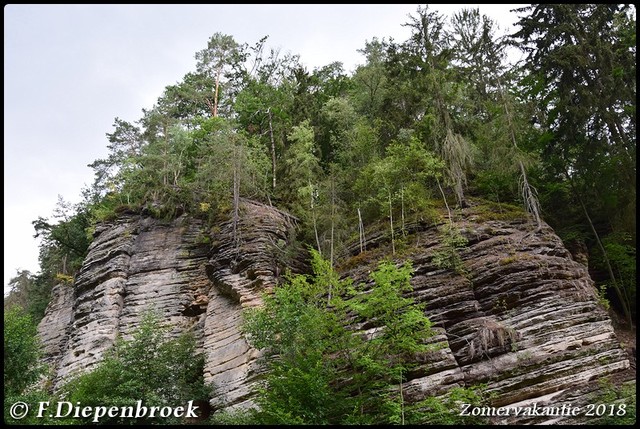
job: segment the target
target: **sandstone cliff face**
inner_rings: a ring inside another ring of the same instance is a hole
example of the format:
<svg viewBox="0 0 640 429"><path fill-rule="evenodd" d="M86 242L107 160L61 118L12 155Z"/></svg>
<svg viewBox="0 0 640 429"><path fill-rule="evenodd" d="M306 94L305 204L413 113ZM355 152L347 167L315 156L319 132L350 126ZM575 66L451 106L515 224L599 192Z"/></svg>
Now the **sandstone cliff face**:
<svg viewBox="0 0 640 429"><path fill-rule="evenodd" d="M416 299L427 304L427 312L439 335L431 340L445 346L423 358L423 364L411 373L403 389L411 401L442 394L452 387L485 383L497 406L508 405L585 403L599 378L629 368L629 361L615 336L607 313L599 307L592 282L584 265L577 264L548 225L538 232L522 218L501 219L471 207L453 225L469 242L455 251L460 256L455 270L442 268L436 257L445 250L441 225L413 225L405 252L395 255L398 262L411 259L415 272L412 282ZM138 325L146 308L155 308L175 332L193 329L206 356L205 381L214 383L218 390L211 403L216 407L251 407L251 390L260 371L256 362L259 353L248 346L240 331L242 309L261 304L261 293L273 287L286 265L296 264L288 253L293 218L273 208L245 200L238 223L227 222L207 231L200 222L183 217L168 224L138 216L124 217L99 229L74 287L58 285L39 329L49 361L55 368L57 385L74 373L90 369L113 343L117 334L125 335ZM369 237L367 253L343 259L342 273L364 283L380 258L387 254L383 236Z"/></svg>
<svg viewBox="0 0 640 429"><path fill-rule="evenodd" d="M125 216L98 229L74 286L59 285L54 288L52 300L38 329L47 357L55 372L55 388L75 373L90 369L114 343L117 335L126 336L138 326L147 310L154 310L172 330L174 336L185 330L193 330L205 356L205 381L216 386L216 397L212 399L214 406L241 407L251 406L249 395L256 372L255 361L258 353L250 348L240 333L241 313L245 306L261 305L260 292L275 285L277 276L284 270L277 257L286 245L293 222L291 217L277 210L249 202L244 202L234 238L232 222L223 223L213 230L207 230L200 221L181 217L169 223L138 216Z"/></svg>
<svg viewBox="0 0 640 429"><path fill-rule="evenodd" d="M595 288L585 265L575 262L553 230L546 225L539 231L523 217L517 216L510 220L496 220L501 214L487 214L486 210L470 207L454 222L454 226L469 243L455 250L460 258L457 270L438 268L436 256L446 251L442 242L447 225L415 227L409 240L410 250L396 260L411 260L415 271L412 283L416 300L425 303L427 313L440 335L432 339L445 347L427 357L425 364L412 374L404 389L412 400L418 400L430 395L439 395L456 386L466 386L482 383L486 385L494 406L561 406L565 403L582 407L591 401L598 379L629 368L629 360L615 334L607 312L599 305ZM344 274L366 283L377 257L370 264L344 270ZM521 417L497 418L500 423L551 422L571 422L564 418L526 418ZM384 240L375 237L369 244L370 249Z"/></svg>

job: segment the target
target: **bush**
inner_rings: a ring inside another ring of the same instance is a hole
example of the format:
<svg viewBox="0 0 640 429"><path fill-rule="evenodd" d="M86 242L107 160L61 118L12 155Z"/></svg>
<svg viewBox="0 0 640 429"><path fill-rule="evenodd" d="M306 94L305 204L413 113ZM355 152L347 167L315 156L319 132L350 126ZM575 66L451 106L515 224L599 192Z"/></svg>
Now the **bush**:
<svg viewBox="0 0 640 429"><path fill-rule="evenodd" d="M45 372L46 367L38 362L41 355L36 333L36 327L30 315L25 312L20 306L15 305L6 310L4 316L4 420L6 424L34 424L51 423L48 417L36 419L32 413L21 420L12 419L10 412L10 407L17 402L24 402L28 404L35 404L41 401L49 400L46 393L36 388L35 384Z"/></svg>
<svg viewBox="0 0 640 429"><path fill-rule="evenodd" d="M252 345L263 350L266 369L264 384L258 390L257 402L260 408L252 412L255 422L270 424L352 424L405 423L410 416L405 412L406 404L400 385L413 365L415 355L433 350L424 341L433 334L430 323L421 306L403 295L412 291L410 283L412 268L408 263L398 267L388 261L382 262L371 275L372 285L360 285L354 288L350 279L340 280L327 261L322 259L316 251L311 250L314 276L291 276L288 282L276 288L272 295L265 296L265 307L251 310L246 314L245 330ZM359 322L374 325L373 332L354 332L348 326L358 326Z"/></svg>
<svg viewBox="0 0 640 429"><path fill-rule="evenodd" d="M167 339L165 331L159 326L158 319L151 312L145 316L141 325L133 334L132 340L119 340L113 349L107 353L103 360L93 371L81 375L67 383L62 390L64 399L75 404L79 402L84 406L135 406L140 399L143 406L177 407L186 405L188 401L207 403L211 394L211 388L205 385L203 377L204 356L195 353L196 344L192 334L184 334L174 339ZM104 424L174 424L185 423L182 418L171 417L167 418L158 417L137 419L106 416L99 421Z"/></svg>

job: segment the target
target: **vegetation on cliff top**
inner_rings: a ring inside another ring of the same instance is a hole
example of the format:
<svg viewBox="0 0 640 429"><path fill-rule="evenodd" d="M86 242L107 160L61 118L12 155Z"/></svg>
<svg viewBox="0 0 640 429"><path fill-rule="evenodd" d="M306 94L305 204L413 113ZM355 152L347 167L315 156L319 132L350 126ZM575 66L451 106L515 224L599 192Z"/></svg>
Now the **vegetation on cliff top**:
<svg viewBox="0 0 640 429"><path fill-rule="evenodd" d="M83 203L71 208L62 200L52 222L41 217L33 223L42 240L38 285L46 293L58 274L74 276L91 240L92 226L129 210L170 218L185 212L213 220L235 213L240 196L266 202L291 212L302 220L301 238L335 263L346 242L373 223L383 221L400 228L412 221L434 219L436 208L464 206L469 195L526 208L534 222L547 221L573 250L582 249L592 256L590 267L593 277L610 291L609 297L628 319L635 316L635 16L632 5L534 5L519 9L518 32L499 38L496 23L474 9L462 9L449 18L422 6L408 20L411 36L403 42L375 38L363 44L364 62L348 75L337 61L309 72L296 56L269 49L267 36L252 45L236 42L231 35L215 33L196 57L196 68L178 82L168 86L151 109L143 109L141 118L133 124L116 117L113 130L107 134L109 155L92 163L96 182L85 190ZM518 64L507 63L507 49L519 49L527 56Z"/></svg>

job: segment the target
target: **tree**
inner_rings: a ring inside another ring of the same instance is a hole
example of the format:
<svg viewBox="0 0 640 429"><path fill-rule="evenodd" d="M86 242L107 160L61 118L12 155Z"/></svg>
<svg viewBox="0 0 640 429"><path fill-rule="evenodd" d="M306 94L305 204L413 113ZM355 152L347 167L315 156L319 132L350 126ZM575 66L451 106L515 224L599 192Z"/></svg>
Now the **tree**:
<svg viewBox="0 0 640 429"><path fill-rule="evenodd" d="M516 165L520 176L519 182L522 200L527 211L533 215L538 231L541 227L540 206L535 188L530 184L525 165L528 161L516 143L523 140L525 132L511 93L505 87L505 82L511 83L510 87L516 87L515 83L509 80L505 62L507 44L504 39L498 40L495 34L496 24L485 15L481 16L478 9L464 9L452 16L452 37L454 41L456 70L460 80L467 83L465 87L470 100L467 107L467 119L469 127L475 135L475 142L481 141L484 147L485 171L495 168L494 178L503 172L509 174Z"/></svg>
<svg viewBox="0 0 640 429"><path fill-rule="evenodd" d="M57 205L54 211L54 219L58 219L58 223L52 223L46 218L40 217L32 222L36 233L35 238L42 237L42 242L40 258L41 268L48 270L53 277L58 273L65 275L74 274L81 266L91 240L87 235L86 231L90 224L90 216L86 207L81 204L73 205L59 196ZM47 259L47 265L43 266L44 259Z"/></svg>
<svg viewBox="0 0 640 429"><path fill-rule="evenodd" d="M17 304L4 309L3 324L4 386L4 424L25 424L29 425L46 424L56 424L55 419L50 419L48 415L41 418L35 417L35 413L31 412L22 419L14 419L11 411L13 405L19 402L31 405L50 400L49 396L38 384L42 377L46 375L47 367L41 363L42 355L34 321L30 315Z"/></svg>
<svg viewBox="0 0 640 429"><path fill-rule="evenodd" d="M281 56L279 50L271 49L268 57L264 57L263 50L266 36L252 50L254 54L252 69L244 71L243 76L242 88L237 95L234 106L237 117L238 124L252 136L256 136L262 141L270 153L272 165L271 175L273 192L276 188L277 178L277 159L281 156L285 146L286 131L291 125L291 113L293 101L293 71L298 64L298 57L289 54Z"/></svg>
<svg viewBox="0 0 640 429"><path fill-rule="evenodd" d="M211 118L202 122L201 129L196 134L199 141L194 176L187 189L191 200L195 209L200 211L201 204L210 205L212 214L225 214L231 212L236 213L240 196L262 200L266 200L269 188L268 176L269 172L269 161L266 155L255 138L247 138L246 134L235 131L229 122L220 118Z"/></svg>
<svg viewBox="0 0 640 429"><path fill-rule="evenodd" d="M103 196L108 192L120 191L123 184L123 175L126 169L131 167L129 160L140 155L143 146L143 142L140 129L128 122L116 117L113 126L115 131L106 134L109 141L107 147L109 151L107 158L96 160L88 166L95 170L95 179L92 190L99 196Z"/></svg>
<svg viewBox="0 0 640 429"><path fill-rule="evenodd" d="M339 422L340 409L345 409L344 396L330 386L335 376L335 364L325 359L326 355L340 348L339 343L344 337L344 332L335 315L324 310L325 301L319 302L321 297L305 277L296 276L288 283L277 288L273 295L265 297L265 305L263 309L247 313L246 331L253 346L265 350L265 363L268 367L265 386L258 390L257 404L261 407L255 413L256 421L265 424L323 424Z"/></svg>
<svg viewBox="0 0 640 429"><path fill-rule="evenodd" d="M347 143L348 135L350 131L354 126L357 119L356 113L348 98L344 97L330 97L324 104L321 109L319 119L320 123L320 127L326 135L327 139L324 147L322 147L322 159L329 162L335 162L337 154L344 150L344 147Z"/></svg>
<svg viewBox="0 0 640 429"><path fill-rule="evenodd" d="M375 37L370 41L365 41L365 47L357 51L366 57L366 63L357 67L353 76L353 89L350 96L354 99L358 111L363 114L370 120L376 118L380 113L383 101L387 94L386 93L388 85L387 78L384 68L386 57L385 49L386 41L380 41Z"/></svg>
<svg viewBox="0 0 640 429"><path fill-rule="evenodd" d="M395 234L393 222L393 217L399 206L401 221L410 215L417 219L429 217L432 205L431 196L436 180L441 176L444 169L444 163L434 153L427 150L424 145L409 131L405 136L391 144L387 149L387 156L371 163L365 168L355 186L356 192L362 199L365 210L365 218L369 221L383 217L389 217L392 243L392 249L395 249ZM403 231L405 224L401 224Z"/></svg>
<svg viewBox="0 0 640 429"><path fill-rule="evenodd" d="M319 161L314 145L314 133L308 121L304 121L299 126L294 126L287 137L291 142L287 152L287 156L283 164L286 186L282 190L285 197L290 203L292 211L298 216L310 221L313 225L316 244L319 252L321 248L318 235L317 216L318 186L322 172Z"/></svg>
<svg viewBox="0 0 640 429"><path fill-rule="evenodd" d="M215 82L203 71L199 72L190 72L185 75L182 81L175 85L170 85L166 87L160 102L168 105L167 113L172 117L183 121L188 125L199 117L205 117L214 112Z"/></svg>
<svg viewBox="0 0 640 429"><path fill-rule="evenodd" d="M36 275L27 270L17 270L16 275L9 280L10 293L4 298L4 307L5 311L16 305L24 309L26 313L30 315L36 325L43 317L50 298L51 284L43 273Z"/></svg>
<svg viewBox="0 0 640 429"><path fill-rule="evenodd" d="M473 164L473 147L460 132L460 126L455 116L459 103L459 85L452 76L451 63L453 52L450 35L446 30L443 16L434 11L432 12L425 8L418 7L417 16L410 16L411 21L405 25L411 28L412 34L403 47L410 57L410 64L417 69L419 74L415 79L426 93L433 95L423 115L423 120L429 131L426 139L434 142L436 148L447 165L447 177L454 190L459 206L465 207L464 190L467 184L466 172Z"/></svg>
<svg viewBox="0 0 640 429"><path fill-rule="evenodd" d="M542 152L549 173L562 182L570 174L580 193L585 195L585 189L594 189L598 194L588 196L587 205L615 220L629 232L635 235L635 224L620 223L635 207L635 39L630 37L629 30L635 28L635 22L629 14L630 5L587 4L581 5L538 5L517 9L518 13L531 12L519 20L520 29L514 36L520 47L528 54L524 68L529 73L525 81L531 98L537 103L540 125L553 133L554 138L547 142ZM603 198L612 188L621 196L612 207L601 207L610 200Z"/></svg>
<svg viewBox="0 0 640 429"><path fill-rule="evenodd" d="M197 71L203 74L214 81L213 103L210 103L209 106L212 117L218 117L220 87L223 83L221 80L226 67L236 61L241 53L240 45L236 42L232 36L216 32L209 40L206 48L196 53L195 57L197 61Z"/></svg>
<svg viewBox="0 0 640 429"><path fill-rule="evenodd" d="M414 302L413 298L407 298L402 295L413 290L410 284L412 269L411 264L407 262L399 267L389 261L383 261L371 275L374 285L361 288L363 292L357 295L346 304L362 319L373 322L375 328L366 335L370 338L364 348L358 351L357 361L364 369L363 373L373 380L383 381L392 385L398 382L398 397L393 393L381 395L386 404L392 412L386 417L390 423L405 424L405 401L402 388L406 371L412 367L412 356L428 351L429 347L425 345L425 340L433 335L429 319L424 315L423 306ZM365 408L373 404L364 404Z"/></svg>
<svg viewBox="0 0 640 429"><path fill-rule="evenodd" d="M37 380L43 373L43 367L39 364L40 354L39 345L36 334L36 327L32 320L31 316L26 313L22 307L15 305L5 311L3 319L4 325L3 331L4 359L4 387L5 397L18 395L22 393Z"/></svg>
<svg viewBox="0 0 640 429"><path fill-rule="evenodd" d="M288 282L277 287L271 295L266 295L264 308L249 310L246 314L245 330L252 345L264 351L264 363L268 368L264 385L258 391L259 410L253 410L256 422L272 424L333 424L400 423L412 420L405 412L405 403L401 388L395 389L410 365L411 357L428 350L424 342L432 334L429 321L424 314L421 306L403 295L411 290L410 284L411 268L408 264L398 267L388 262L382 263L371 276L373 284L363 285L357 290L352 287L350 279L340 280L328 261L312 250L313 276L298 275L290 277ZM358 323L364 320L376 326L374 334L353 331L346 327L354 322ZM327 295L333 292L327 306Z"/></svg>
<svg viewBox="0 0 640 429"><path fill-rule="evenodd" d="M563 182L569 185L574 204L582 208L595 245L603 255L609 278L629 324L633 322L627 300L610 263L600 236L615 232L626 232L635 237L635 191L636 187L635 128L635 35L635 20L630 12L631 5L604 4L550 5L535 4L515 11L528 14L520 18L518 31L513 35L519 45L528 55L523 66L528 75L523 81L530 99L537 104L538 121L546 133L539 143L547 182Z"/></svg>

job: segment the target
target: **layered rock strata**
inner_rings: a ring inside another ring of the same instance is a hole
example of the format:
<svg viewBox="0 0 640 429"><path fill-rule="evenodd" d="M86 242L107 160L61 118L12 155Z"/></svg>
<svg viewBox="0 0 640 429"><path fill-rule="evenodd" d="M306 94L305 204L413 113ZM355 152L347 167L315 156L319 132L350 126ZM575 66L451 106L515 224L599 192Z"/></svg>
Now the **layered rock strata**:
<svg viewBox="0 0 640 429"><path fill-rule="evenodd" d="M88 370L98 362L119 336L128 337L149 310L157 314L173 336L188 330L193 331L205 356L205 382L214 384L216 391L212 402L215 407L246 407L251 405L249 395L256 372L255 363L257 353L248 346L240 331L242 308L261 304L261 292L274 286L284 268L278 258L287 243L294 220L291 216L260 204L244 201L241 207L241 216L236 222L228 221L208 230L200 221L183 216L169 223L137 215L129 215L98 228L86 258L73 286L59 285L54 288L52 300L39 327L39 333L46 355L46 360L54 368L56 388L73 375Z"/></svg>
<svg viewBox="0 0 640 429"><path fill-rule="evenodd" d="M438 335L430 341L445 346L425 358L425 363L412 371L403 388L410 401L416 401L432 395L442 395L453 387L484 384L493 406L560 407L564 404L583 407L593 400L593 391L599 379L629 368L629 360L614 332L608 313L599 305L595 287L584 265L574 261L554 231L545 224L540 231L522 215L506 221L471 206L454 222L453 229L466 239L467 244L457 248L446 245L448 223L431 226L412 226L413 232L409 237L409 248L396 261L410 260L414 268L412 296L426 305L426 311ZM374 247L388 245L381 235L367 243L371 257L368 264L342 270L344 275L369 283L368 274L375 266L380 255L389 254ZM510 416L494 419L501 423L561 422L570 423L574 421L566 416L534 418ZM453 266L442 268L443 255L449 255ZM347 260L345 266L354 265Z"/></svg>
<svg viewBox="0 0 640 429"><path fill-rule="evenodd" d="M448 223L409 225L405 247L393 257L399 263L410 259L414 268L412 296L424 303L437 335L429 340L443 347L420 358L420 364L410 372L403 387L408 400L416 401L431 395L443 395L453 387L484 384L494 406L586 404L599 379L629 368L629 362L617 339L606 311L602 309L586 267L575 261L548 225L538 230L523 215L505 216L472 206L456 218L451 226L467 243L453 248L447 234ZM183 217L168 223L131 214L99 228L74 286L59 285L54 288L53 297L39 329L48 359L55 369L57 387L74 373L90 369L113 344L117 335L126 335L139 324L146 309L154 308L175 334L192 329L206 358L204 379L217 387L212 403L215 408L244 408L252 406L251 391L261 372L256 360L260 353L250 347L241 333L242 310L261 305L261 294L274 286L286 268L304 269L290 248L295 219L275 208L244 200L238 217L208 229L199 221ZM369 275L381 258L389 256L386 234L371 235L362 254L357 249L341 260L341 274L370 285ZM511 417L498 419L500 423L571 422L562 418L527 419Z"/></svg>

